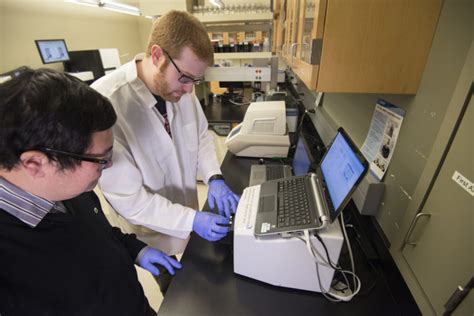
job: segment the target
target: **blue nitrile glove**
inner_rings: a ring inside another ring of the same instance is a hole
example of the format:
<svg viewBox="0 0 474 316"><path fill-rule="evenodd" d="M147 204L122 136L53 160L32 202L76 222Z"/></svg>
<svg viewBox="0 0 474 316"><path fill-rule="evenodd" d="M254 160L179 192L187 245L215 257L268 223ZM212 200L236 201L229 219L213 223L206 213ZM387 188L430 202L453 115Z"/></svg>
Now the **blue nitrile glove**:
<svg viewBox="0 0 474 316"><path fill-rule="evenodd" d="M181 269L182 267L181 263L172 258L171 258L164 253L154 248L146 247L144 252L138 260L138 265L143 268L147 270L155 276L159 276L159 269L153 264L158 264L166 268L171 276L175 274L175 269Z"/></svg>
<svg viewBox="0 0 474 316"><path fill-rule="evenodd" d="M219 214L230 218L231 212L235 213L240 197L232 192L229 187L225 184L224 180L216 179L209 182L208 199L209 206L213 209L217 205L218 210Z"/></svg>
<svg viewBox="0 0 474 316"><path fill-rule="evenodd" d="M230 229L228 225L229 225L229 220L221 215L203 211L200 212L198 211L195 216L193 224L193 230L200 236L205 239L209 241L216 241L221 239L226 236Z"/></svg>

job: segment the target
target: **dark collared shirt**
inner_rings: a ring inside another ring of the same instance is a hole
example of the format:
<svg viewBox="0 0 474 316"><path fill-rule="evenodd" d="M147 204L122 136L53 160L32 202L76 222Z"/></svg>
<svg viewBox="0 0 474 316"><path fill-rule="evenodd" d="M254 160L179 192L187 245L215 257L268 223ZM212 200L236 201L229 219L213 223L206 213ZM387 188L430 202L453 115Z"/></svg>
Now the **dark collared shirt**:
<svg viewBox="0 0 474 316"><path fill-rule="evenodd" d="M4 179L5 178L0 177L0 209L1 209L9 213L33 228L37 226L42 219L50 212L54 213L57 212L66 213L66 209L61 202L53 202L27 192Z"/></svg>
<svg viewBox="0 0 474 316"><path fill-rule="evenodd" d="M154 95L154 96L157 101L155 107L158 111L161 114L165 130L172 139L171 129L170 124L168 118L166 106L166 102L164 99L157 95Z"/></svg>
<svg viewBox="0 0 474 316"><path fill-rule="evenodd" d="M62 202L53 202L27 192L18 187L1 177L0 178L0 211L3 210L9 213L33 228L37 226L42 219L49 213L68 213ZM135 260L137 264L145 252L148 247L144 247L138 254Z"/></svg>

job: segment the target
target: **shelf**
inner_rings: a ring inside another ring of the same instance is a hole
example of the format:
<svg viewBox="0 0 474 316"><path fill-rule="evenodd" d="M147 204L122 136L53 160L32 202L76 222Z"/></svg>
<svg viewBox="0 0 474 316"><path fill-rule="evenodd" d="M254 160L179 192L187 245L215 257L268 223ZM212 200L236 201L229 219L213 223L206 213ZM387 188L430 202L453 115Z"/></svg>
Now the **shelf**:
<svg viewBox="0 0 474 316"><path fill-rule="evenodd" d="M271 58L272 56L272 52L233 52L228 53L214 53L214 59L250 59L267 58Z"/></svg>
<svg viewBox="0 0 474 316"><path fill-rule="evenodd" d="M204 15L200 14L195 14L194 16L199 19L203 23L213 23L244 22L267 21L273 21L273 12L267 12L265 13L251 13L253 14L245 13L221 14L208 14Z"/></svg>

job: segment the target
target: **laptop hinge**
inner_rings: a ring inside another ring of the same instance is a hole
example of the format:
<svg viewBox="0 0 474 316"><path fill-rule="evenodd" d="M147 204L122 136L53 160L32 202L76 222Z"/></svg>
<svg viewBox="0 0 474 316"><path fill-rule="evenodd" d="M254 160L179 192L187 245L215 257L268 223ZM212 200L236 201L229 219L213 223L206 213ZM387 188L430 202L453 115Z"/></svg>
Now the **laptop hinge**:
<svg viewBox="0 0 474 316"><path fill-rule="evenodd" d="M316 174L312 173L311 176L311 180L310 182L314 193L316 206L316 210L318 217L322 224L323 223L327 222L328 218L326 212L327 206L325 202L321 197L323 196L322 187L322 186L318 177Z"/></svg>

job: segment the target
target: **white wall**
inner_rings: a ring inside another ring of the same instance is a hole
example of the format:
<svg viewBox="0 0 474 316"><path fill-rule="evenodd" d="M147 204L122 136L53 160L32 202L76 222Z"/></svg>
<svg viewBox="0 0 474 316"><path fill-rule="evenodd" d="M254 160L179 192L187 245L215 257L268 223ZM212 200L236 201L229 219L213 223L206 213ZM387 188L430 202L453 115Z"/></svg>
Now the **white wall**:
<svg viewBox="0 0 474 316"><path fill-rule="evenodd" d="M148 39L151 32L152 24L153 26L153 21L150 19L141 18L143 19L139 19L138 25L139 31L139 35L141 46L141 51L145 52L145 51L147 47Z"/></svg>
<svg viewBox="0 0 474 316"><path fill-rule="evenodd" d="M81 50L103 48L118 48L122 63L132 59L134 55L144 50L145 45L142 41L140 30L140 23L152 23L142 21L146 18L132 16L96 8L88 7L65 2L60 0L1 0L4 4L0 14L0 73L25 65L35 68L46 67L62 70L62 63L43 65L34 42L35 39L65 39L69 50Z"/></svg>
<svg viewBox="0 0 474 316"><path fill-rule="evenodd" d="M2 66L4 46L4 22L5 20L4 15L5 10L4 8L4 4L1 0L0 3L0 73L4 72L2 71L3 67Z"/></svg>

